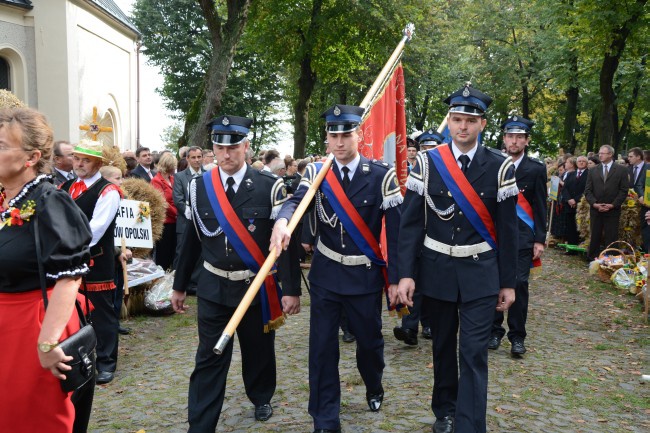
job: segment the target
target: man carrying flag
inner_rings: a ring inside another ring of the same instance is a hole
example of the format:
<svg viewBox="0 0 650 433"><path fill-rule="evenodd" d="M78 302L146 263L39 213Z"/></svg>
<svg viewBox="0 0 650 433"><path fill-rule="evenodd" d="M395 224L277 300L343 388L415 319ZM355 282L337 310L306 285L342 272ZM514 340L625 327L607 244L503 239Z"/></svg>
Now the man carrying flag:
<svg viewBox="0 0 650 433"><path fill-rule="evenodd" d="M534 122L519 116L511 116L501 126L504 132L503 140L508 154L512 159L515 169L516 182L519 190L517 207L519 248L517 266L516 298L508 313L508 338L511 343L511 354L518 358L525 353L526 323L529 297L528 282L531 267L541 266L540 258L544 250L546 234L547 173L544 163L525 154L526 147L530 144L530 133ZM506 331L503 326L504 312L496 311L488 348L492 350L497 350Z"/></svg>
<svg viewBox="0 0 650 433"><path fill-rule="evenodd" d="M313 419L316 433L340 432L340 383L338 367L339 357L338 329L342 310L347 314L350 332L357 338L357 366L366 387L366 399L371 412L380 410L384 396L382 377L384 366L381 308L383 289L395 290L397 281L396 252L402 196L394 169L386 163L365 158L357 151L363 136L359 127L364 109L356 106L336 105L324 113L329 151L333 153L335 160L316 193L314 210L318 218L318 237L309 275L311 301L310 312L309 375L310 392L309 412ZM321 163L308 164L306 171L294 196L283 205L274 228L271 243L278 252L287 247L290 237L286 225L321 168ZM383 215L386 219L388 263L384 261L379 244Z"/></svg>
<svg viewBox="0 0 650 433"><path fill-rule="evenodd" d="M220 357L213 352L214 347L254 277L264 261L268 250L273 221L287 196L283 180L268 172L254 170L245 163L246 152L249 148L248 134L252 121L246 118L226 115L215 118L208 124L218 167L190 181L189 198L193 225L183 233L171 304L177 313L185 312L185 292L197 260L202 257L203 261L197 287L199 345L197 349L195 368L190 379L188 409L189 433L215 432L224 400L226 380L232 356L233 342L228 342ZM236 330L241 349L243 382L248 397L255 407L255 420L267 421L273 412L270 402L276 388L276 365L274 347L274 331L284 320L283 314L297 314L300 308L299 293L286 293L282 296L275 268L263 283L259 293L244 316ZM288 256L284 254L279 258L284 277L290 277ZM289 291L294 287L288 282L285 286Z"/></svg>
<svg viewBox="0 0 650 433"><path fill-rule="evenodd" d="M422 307L429 312L431 319L434 383L431 406L436 417L433 433L471 432L482 433L486 431L488 360L487 346L495 311L506 311L515 299L517 238L510 233L516 222L516 196L518 192L511 160L496 150L481 146L477 138L486 125L485 112L492 98L467 85L448 97L445 102L450 106L447 118L452 142L418 154L418 160L407 181L407 190L403 205L399 237L398 269L400 277L398 293L401 302L412 307L416 275L418 280L417 290L423 292Z"/></svg>

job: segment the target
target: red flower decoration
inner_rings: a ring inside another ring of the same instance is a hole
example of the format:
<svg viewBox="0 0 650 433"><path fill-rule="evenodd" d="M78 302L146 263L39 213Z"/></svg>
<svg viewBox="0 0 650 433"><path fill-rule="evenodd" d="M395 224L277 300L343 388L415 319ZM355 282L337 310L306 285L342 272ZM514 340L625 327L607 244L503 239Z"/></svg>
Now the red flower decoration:
<svg viewBox="0 0 650 433"><path fill-rule="evenodd" d="M10 212L11 220L11 225L16 225L20 226L24 223L20 216L20 210L16 208L15 208Z"/></svg>

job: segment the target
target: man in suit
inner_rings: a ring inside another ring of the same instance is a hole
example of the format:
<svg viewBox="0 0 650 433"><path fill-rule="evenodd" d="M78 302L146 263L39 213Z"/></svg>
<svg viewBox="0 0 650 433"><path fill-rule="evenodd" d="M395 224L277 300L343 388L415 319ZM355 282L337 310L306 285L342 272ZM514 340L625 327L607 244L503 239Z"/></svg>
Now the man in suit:
<svg viewBox="0 0 650 433"><path fill-rule="evenodd" d="M603 145L599 150L598 156L601 163L589 171L585 191L585 196L590 206L590 229L591 235L588 256L588 260L593 260L602 251L601 240L606 246L617 240L621 209L622 204L626 197L629 186L629 178L627 169L614 161L614 148L609 145Z"/></svg>
<svg viewBox="0 0 650 433"><path fill-rule="evenodd" d="M191 180L202 175L204 172L202 165L202 149L197 146L192 146L186 153L186 158L188 162L188 168L176 174L173 189L173 200L178 212L176 225L177 243L176 252L174 260L174 268L176 268L180 254L181 240L183 234L188 227L191 227L191 210L189 206L189 184ZM196 270L190 283L192 287L196 287L197 275ZM197 269L200 269L201 265L197 263Z"/></svg>
<svg viewBox="0 0 650 433"><path fill-rule="evenodd" d="M73 147L68 141L56 141L53 146L53 161L54 169L53 173L54 177L54 182L57 187L68 180L75 179L76 177L73 170Z"/></svg>
<svg viewBox="0 0 650 433"><path fill-rule="evenodd" d="M138 147L135 154L138 164L135 169L130 172L130 176L139 178L144 180L149 184L157 172L151 167L153 159L149 148L145 147Z"/></svg>
<svg viewBox="0 0 650 433"><path fill-rule="evenodd" d="M568 172L564 181L564 185L562 189L560 202L562 203L563 208L562 212L566 215L566 243L572 245L577 245L580 243L579 234L577 228L576 216L577 206L583 196L588 176L587 166L588 160L585 156L579 156L576 160L577 167L575 171ZM577 254L573 251L566 251L567 256Z"/></svg>
<svg viewBox="0 0 650 433"><path fill-rule="evenodd" d="M196 262L201 254L204 260L197 290L199 345L197 349L195 367L190 379L188 409L189 433L215 432L225 396L226 380L232 356L233 341L228 341L220 356L215 356L213 349L260 267L256 256L263 256L268 251L273 221L286 197L284 182L272 174L255 170L245 163L245 153L250 145L247 137L252 120L242 117L225 115L211 120L209 124L214 151L219 167L191 181L189 203L196 229L190 227L184 232L172 298L173 309L178 313L185 312L185 289ZM300 311L299 293L286 293L280 300L280 292L275 274L270 274L272 282L267 279L236 330L241 350L243 383L248 397L255 407L255 420L266 421L273 415L271 401L276 387L276 366L274 346L274 330L285 320L280 313L294 314ZM288 264L288 256L281 255L279 268Z"/></svg>
<svg viewBox="0 0 650 433"><path fill-rule="evenodd" d="M526 156L526 149L530 143L530 136L534 122L520 116L510 116L501 126L504 133L503 139L507 153L512 159L515 169L517 187L519 191L517 208L518 216L518 245L517 280L515 290L515 300L508 312L508 338L511 343L511 355L520 358L526 351L525 344L529 294L529 286L528 281L532 262L540 259L544 251L546 235L547 172L544 164L540 160ZM495 311L492 332L487 349L497 350L506 331L503 326L504 312Z"/></svg>
<svg viewBox="0 0 650 433"><path fill-rule="evenodd" d="M481 146L478 142L478 135L486 126L485 112L492 101L490 97L467 85L444 100L450 106L447 118L452 142L419 154L416 166L409 175L399 231L398 294L400 301L411 307L415 288L423 293L423 305L431 315L432 344L434 384L431 405L436 418L433 433L469 432L484 433L486 429L488 363L488 342L496 308L500 312L507 311L515 298L516 270L518 243L511 230L517 226L516 199L518 192L511 159L497 150Z"/></svg>
<svg viewBox="0 0 650 433"><path fill-rule="evenodd" d="M644 196L647 170L650 169L650 164L647 164L644 159L644 153L642 149L636 147L629 150L628 157L630 164L629 170L630 182L630 187L637 193L639 201L642 205L640 214L642 235L643 250L646 252L650 251L650 227L646 221L645 215L647 208L644 200Z"/></svg>
<svg viewBox="0 0 650 433"><path fill-rule="evenodd" d="M383 289L389 284L392 291L396 289L397 274L395 266L397 262L396 250L402 198L394 169L386 163L365 158L357 152L362 138L360 126L363 107L335 105L322 114L325 119L328 147L334 157L331 170L316 194L315 209L318 218L317 227L318 238L309 275L311 303L310 308L309 381L310 388L309 413L313 417L315 433L341 432L340 417L339 341L338 332L342 311L347 314L349 330L356 338L357 366L366 388L366 399L371 412L379 411L384 397L382 382L384 365L381 311ZM295 194L283 206L274 227L271 243L278 251L288 246L290 238L286 225L320 169L320 164L308 164L301 183ZM378 244L384 215L386 220L388 257L387 282L384 262ZM363 230L368 236L355 236ZM351 218L359 218L352 224Z"/></svg>

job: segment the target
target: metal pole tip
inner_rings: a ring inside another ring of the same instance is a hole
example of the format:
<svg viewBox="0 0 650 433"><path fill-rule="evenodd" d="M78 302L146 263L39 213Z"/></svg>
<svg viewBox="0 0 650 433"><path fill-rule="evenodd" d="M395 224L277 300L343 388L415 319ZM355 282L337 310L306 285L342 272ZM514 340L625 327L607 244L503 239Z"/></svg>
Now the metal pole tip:
<svg viewBox="0 0 650 433"><path fill-rule="evenodd" d="M221 355L225 349L231 338L231 336L223 333L217 343L213 349L214 353L217 355Z"/></svg>

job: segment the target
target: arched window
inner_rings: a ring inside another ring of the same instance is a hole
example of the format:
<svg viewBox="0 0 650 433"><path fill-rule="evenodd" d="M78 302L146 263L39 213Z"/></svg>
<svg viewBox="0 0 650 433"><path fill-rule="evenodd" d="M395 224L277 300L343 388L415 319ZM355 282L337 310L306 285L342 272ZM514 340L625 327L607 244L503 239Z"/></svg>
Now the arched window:
<svg viewBox="0 0 650 433"><path fill-rule="evenodd" d="M10 66L8 62L4 58L0 57L0 89L11 90L10 71Z"/></svg>

